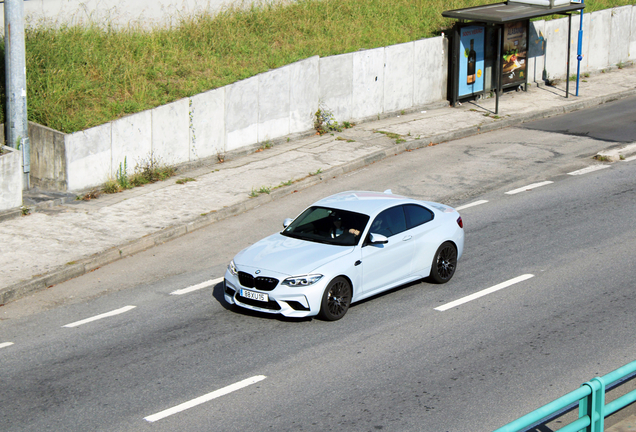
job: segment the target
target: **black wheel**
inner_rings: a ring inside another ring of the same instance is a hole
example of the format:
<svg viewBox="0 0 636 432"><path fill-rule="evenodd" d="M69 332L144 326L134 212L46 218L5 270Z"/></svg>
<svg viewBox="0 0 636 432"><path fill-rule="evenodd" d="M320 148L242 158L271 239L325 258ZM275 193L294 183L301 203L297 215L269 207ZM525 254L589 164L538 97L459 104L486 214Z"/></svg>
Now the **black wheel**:
<svg viewBox="0 0 636 432"><path fill-rule="evenodd" d="M450 242L444 242L438 249L434 257L431 269L430 278L436 283L440 284L448 282L453 276L457 266L457 248Z"/></svg>
<svg viewBox="0 0 636 432"><path fill-rule="evenodd" d="M328 321L335 321L340 319L345 315L349 308L351 302L352 294L351 284L343 277L336 277L327 287L323 295L319 317Z"/></svg>

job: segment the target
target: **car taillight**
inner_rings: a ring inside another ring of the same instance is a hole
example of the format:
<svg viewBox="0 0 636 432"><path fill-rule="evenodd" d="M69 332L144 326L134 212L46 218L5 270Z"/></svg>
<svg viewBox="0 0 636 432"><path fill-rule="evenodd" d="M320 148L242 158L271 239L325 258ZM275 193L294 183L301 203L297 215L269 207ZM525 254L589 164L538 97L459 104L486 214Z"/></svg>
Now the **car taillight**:
<svg viewBox="0 0 636 432"><path fill-rule="evenodd" d="M463 229L463 222L461 217L460 216L457 220L457 225L458 223L459 227Z"/></svg>

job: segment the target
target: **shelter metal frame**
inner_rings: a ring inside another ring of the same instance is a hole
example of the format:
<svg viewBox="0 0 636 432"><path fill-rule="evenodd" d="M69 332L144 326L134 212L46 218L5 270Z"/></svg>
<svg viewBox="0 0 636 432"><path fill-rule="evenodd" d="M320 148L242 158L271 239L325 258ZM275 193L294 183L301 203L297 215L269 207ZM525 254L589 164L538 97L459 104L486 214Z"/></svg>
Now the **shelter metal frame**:
<svg viewBox="0 0 636 432"><path fill-rule="evenodd" d="M505 24L521 21L528 21L533 18L538 18L551 15L566 15L568 19L568 36L566 66L566 98L569 98L570 50L572 12L579 11L583 14L584 3L572 2L567 5L552 7L541 6L508 1L508 2L444 11L441 15L447 18L457 19L461 24L470 22L476 25L494 25L497 29L497 53L495 71L496 76L495 85L495 95L496 99L495 114L499 114L499 96L502 91L501 78L503 74L503 65L501 61L502 33ZM454 89L451 102L457 102L457 94L456 87ZM458 79L456 70L452 74L453 86ZM458 35L454 35L455 42Z"/></svg>

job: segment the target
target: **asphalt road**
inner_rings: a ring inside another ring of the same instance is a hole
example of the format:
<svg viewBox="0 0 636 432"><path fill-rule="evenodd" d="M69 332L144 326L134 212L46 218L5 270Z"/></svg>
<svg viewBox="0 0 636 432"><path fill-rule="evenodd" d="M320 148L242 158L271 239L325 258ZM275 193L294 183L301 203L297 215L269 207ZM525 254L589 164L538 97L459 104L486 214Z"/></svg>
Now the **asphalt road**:
<svg viewBox="0 0 636 432"><path fill-rule="evenodd" d="M4 431L58 430L157 431L375 430L488 432L574 389L595 375L603 375L633 360L636 341L633 287L636 271L632 257L636 236L632 221L636 208L636 161L601 165L589 157L608 144L595 138L540 130L574 124L564 115L561 126L548 124L497 132L400 155L292 195L8 305L0 309L0 342L14 342L0 349L0 423ZM466 231L465 254L451 283L439 286L420 281L353 306L343 320L333 323L313 319L291 320L231 308L223 302L220 284L177 296L172 292L221 277L230 258L245 246L280 228L283 218L293 216L319 197L347 189L385 189L460 206L487 200L461 211ZM443 312L435 308L523 275L528 279ZM162 418L152 417L205 395L211 400ZM448 163L448 176L427 177L426 165ZM215 392L250 378L256 382L222 396ZM82 320L112 311L122 313L80 325ZM604 168L581 175L567 174L588 166ZM553 182L527 190L527 185L545 181Z"/></svg>

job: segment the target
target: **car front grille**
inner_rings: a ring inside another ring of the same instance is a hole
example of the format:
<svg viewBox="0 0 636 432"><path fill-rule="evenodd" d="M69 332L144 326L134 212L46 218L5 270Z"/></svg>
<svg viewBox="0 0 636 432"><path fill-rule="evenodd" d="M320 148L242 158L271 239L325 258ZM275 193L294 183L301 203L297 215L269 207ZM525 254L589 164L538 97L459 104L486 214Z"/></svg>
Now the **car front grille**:
<svg viewBox="0 0 636 432"><path fill-rule="evenodd" d="M241 285L247 288L254 288L258 290L265 291L272 291L278 284L278 279L268 277L264 277L260 276L255 278L249 273L238 271L239 281Z"/></svg>

